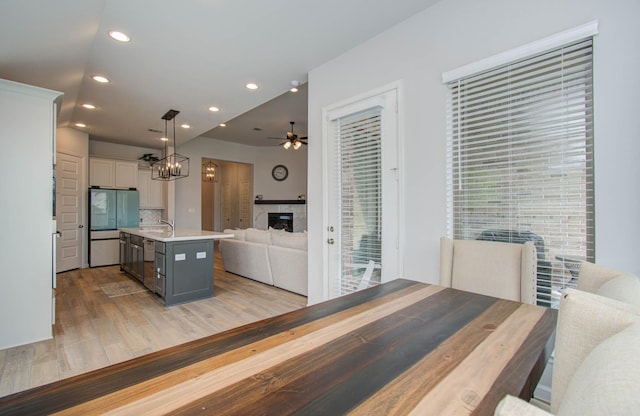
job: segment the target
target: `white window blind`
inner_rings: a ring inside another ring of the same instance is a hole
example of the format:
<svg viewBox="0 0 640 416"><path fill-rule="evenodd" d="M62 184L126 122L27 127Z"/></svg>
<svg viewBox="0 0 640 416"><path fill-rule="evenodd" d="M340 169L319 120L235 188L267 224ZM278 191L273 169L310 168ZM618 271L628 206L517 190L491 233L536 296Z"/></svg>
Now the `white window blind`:
<svg viewBox="0 0 640 416"><path fill-rule="evenodd" d="M448 164L448 233L456 239L481 239L522 243L533 239L538 251L538 305L554 306L563 287L575 284L576 259L594 260L593 124L592 40L588 39L481 73L447 83L449 92L447 106Z"/></svg>
<svg viewBox="0 0 640 416"><path fill-rule="evenodd" d="M339 218L339 250L341 269L336 295L343 295L371 285L379 284L381 280L381 253L382 193L381 176L382 172L381 149L382 132L381 127L382 107L375 107L333 120L333 139L336 144L334 159L337 163L336 170L337 195Z"/></svg>

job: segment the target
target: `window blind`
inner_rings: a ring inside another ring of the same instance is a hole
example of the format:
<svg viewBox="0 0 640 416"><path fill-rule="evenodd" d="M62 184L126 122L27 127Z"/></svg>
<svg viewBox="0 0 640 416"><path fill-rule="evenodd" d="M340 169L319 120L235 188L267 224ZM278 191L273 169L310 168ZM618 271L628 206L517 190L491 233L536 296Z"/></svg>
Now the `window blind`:
<svg viewBox="0 0 640 416"><path fill-rule="evenodd" d="M561 290L576 283L576 267L579 259L594 260L593 138L592 39L587 39L478 74L449 82L447 106L448 170L448 232L455 239L481 239L522 243L526 240L534 240L538 252L538 304L552 306L557 302Z"/></svg>
<svg viewBox="0 0 640 416"><path fill-rule="evenodd" d="M381 176L382 172L381 149L382 132L381 127L382 107L375 107L336 119L333 123L333 139L336 144L334 158L337 162L336 172L338 209L340 225L339 243L341 271L335 295L343 295L371 285L379 284L381 280L381 245L382 195Z"/></svg>

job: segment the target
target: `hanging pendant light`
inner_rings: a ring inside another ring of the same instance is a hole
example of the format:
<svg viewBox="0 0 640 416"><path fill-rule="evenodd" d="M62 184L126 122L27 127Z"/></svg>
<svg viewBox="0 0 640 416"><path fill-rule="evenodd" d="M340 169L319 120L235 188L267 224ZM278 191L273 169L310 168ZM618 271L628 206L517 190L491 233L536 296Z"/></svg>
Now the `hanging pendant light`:
<svg viewBox="0 0 640 416"><path fill-rule="evenodd" d="M203 164L202 169L202 178L203 182L218 182L219 171L219 167L213 161L209 161Z"/></svg>
<svg viewBox="0 0 640 416"><path fill-rule="evenodd" d="M155 180L170 181L190 176L189 175L189 158L176 153L176 143L175 122L175 118L179 111L171 109L161 117L165 122L165 144L164 157L152 164L152 179ZM167 128L169 119L173 121L173 149L174 153L168 155L168 141Z"/></svg>

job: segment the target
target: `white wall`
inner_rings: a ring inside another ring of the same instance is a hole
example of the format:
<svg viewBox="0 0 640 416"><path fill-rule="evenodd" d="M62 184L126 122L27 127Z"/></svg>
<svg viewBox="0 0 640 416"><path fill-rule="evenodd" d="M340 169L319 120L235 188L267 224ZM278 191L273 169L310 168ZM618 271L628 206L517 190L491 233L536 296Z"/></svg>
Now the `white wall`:
<svg viewBox="0 0 640 416"><path fill-rule="evenodd" d="M151 153L158 157L162 157L162 150L133 146L117 144L94 140L89 140L89 153L91 157L100 157L123 160L134 161L138 161L139 158L145 154ZM140 163L144 163L141 160Z"/></svg>
<svg viewBox="0 0 640 416"><path fill-rule="evenodd" d="M444 0L434 6L310 72L309 77L309 135L308 182L309 272L309 304L322 300L324 261L322 255L324 240L322 197L322 111L324 107L398 80L402 81L405 95L401 105L400 121L404 134L404 171L405 197L401 212L405 225L403 277L431 283L437 282L439 263L439 237L446 233L446 176L445 88L441 82L441 73L597 19L600 24L600 32L595 41L595 122L596 256L598 262L640 274L640 257L636 253L636 236L640 234L640 188L636 184L640 171L637 159L640 154L640 104L637 98L640 85L637 69L640 65L640 27L636 20L640 13L640 3L636 0L498 0Z"/></svg>
<svg viewBox="0 0 640 416"><path fill-rule="evenodd" d="M0 206L3 236L0 253L0 263L2 267L0 274L0 349L52 338L53 236L53 194L52 190L53 168L54 111L53 100L59 93L11 82L0 80L0 108L2 112L2 122L0 126L0 142L3 146L3 166L8 174L0 182L0 193L4 197Z"/></svg>
<svg viewBox="0 0 640 416"><path fill-rule="evenodd" d="M254 194L262 194L265 199L296 199L299 194L306 193L307 174L306 159L306 150L286 151L279 147L254 147L227 142L204 137L198 137L179 147L178 152L190 158L190 177L175 181L176 197L176 227L201 229L201 168L202 158L208 158L212 159L253 164ZM271 169L277 164L283 164L288 167L289 173L287 180L280 182L275 181L271 176Z"/></svg>

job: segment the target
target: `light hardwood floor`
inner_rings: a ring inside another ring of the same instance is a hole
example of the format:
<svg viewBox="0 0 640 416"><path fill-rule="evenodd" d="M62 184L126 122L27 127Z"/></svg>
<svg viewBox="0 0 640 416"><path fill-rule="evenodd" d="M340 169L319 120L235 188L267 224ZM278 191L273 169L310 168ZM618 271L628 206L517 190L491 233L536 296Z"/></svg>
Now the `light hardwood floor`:
<svg viewBox="0 0 640 416"><path fill-rule="evenodd" d="M147 291L110 298L100 289L100 284L129 280L128 276L120 273L118 266L74 270L57 275L56 319L53 339L8 349L0 350L0 397L30 388L106 366L262 319L291 311L305 306L307 301L305 297L224 272L220 255L216 252L213 298L165 308Z"/></svg>

